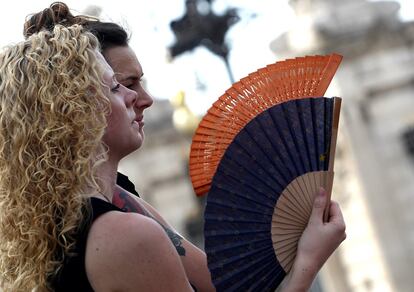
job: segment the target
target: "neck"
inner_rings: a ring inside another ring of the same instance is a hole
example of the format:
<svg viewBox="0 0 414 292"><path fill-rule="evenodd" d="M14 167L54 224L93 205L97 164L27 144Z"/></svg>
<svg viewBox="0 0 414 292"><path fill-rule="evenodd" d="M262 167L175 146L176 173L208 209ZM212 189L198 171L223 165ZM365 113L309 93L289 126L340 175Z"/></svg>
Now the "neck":
<svg viewBox="0 0 414 292"><path fill-rule="evenodd" d="M98 168L97 174L100 179L101 187L102 187L101 192L101 194L97 194L102 196L103 198L112 202L113 194L115 190L116 181L117 175L118 161L113 161L109 160L105 162Z"/></svg>

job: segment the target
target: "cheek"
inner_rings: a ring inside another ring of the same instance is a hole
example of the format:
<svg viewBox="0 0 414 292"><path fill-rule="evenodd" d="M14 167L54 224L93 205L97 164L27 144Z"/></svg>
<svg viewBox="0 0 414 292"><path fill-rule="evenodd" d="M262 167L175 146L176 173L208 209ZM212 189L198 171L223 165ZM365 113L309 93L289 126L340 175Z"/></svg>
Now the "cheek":
<svg viewBox="0 0 414 292"><path fill-rule="evenodd" d="M106 138L106 139L110 137L115 136L119 133L121 125L122 115L123 114L115 109L117 108L112 107L112 109L111 113L107 118L107 126L105 130L104 139Z"/></svg>

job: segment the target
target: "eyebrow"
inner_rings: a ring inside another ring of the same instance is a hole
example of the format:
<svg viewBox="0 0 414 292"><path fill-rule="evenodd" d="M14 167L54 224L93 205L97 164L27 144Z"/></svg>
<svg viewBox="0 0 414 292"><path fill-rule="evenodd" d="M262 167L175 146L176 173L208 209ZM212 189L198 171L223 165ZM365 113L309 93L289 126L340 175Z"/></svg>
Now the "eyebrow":
<svg viewBox="0 0 414 292"><path fill-rule="evenodd" d="M127 77L123 78L122 77L126 75L124 74L116 73L116 75L120 76L120 80L124 81L131 80L135 80L133 81L141 79L144 75L143 71L141 74L137 76L138 75L132 74L134 75L130 74L132 75L127 75Z"/></svg>

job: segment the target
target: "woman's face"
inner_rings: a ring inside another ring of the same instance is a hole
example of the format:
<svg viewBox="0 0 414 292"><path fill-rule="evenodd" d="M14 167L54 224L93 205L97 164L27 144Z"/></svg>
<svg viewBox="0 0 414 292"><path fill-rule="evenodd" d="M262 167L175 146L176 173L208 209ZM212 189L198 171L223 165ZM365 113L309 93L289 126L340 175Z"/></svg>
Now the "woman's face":
<svg viewBox="0 0 414 292"><path fill-rule="evenodd" d="M128 46L120 46L111 48L105 50L103 54L107 62L112 68L116 75L118 82L127 88L137 92L137 98L134 104L134 108L140 127L140 135L144 140L143 124L144 126L144 110L153 104L153 98L146 92L141 83L143 75L143 70L133 50Z"/></svg>
<svg viewBox="0 0 414 292"><path fill-rule="evenodd" d="M125 87L116 79L116 75L100 53L97 53L100 61L104 69L103 78L104 83L109 87L103 90L105 90L110 101L111 108L111 112L107 119L107 127L103 139L105 143L109 148L109 157L119 160L130 153L137 149L142 145L143 139L142 129L143 127L142 114L137 114L135 110L135 106L138 96L136 92Z"/></svg>

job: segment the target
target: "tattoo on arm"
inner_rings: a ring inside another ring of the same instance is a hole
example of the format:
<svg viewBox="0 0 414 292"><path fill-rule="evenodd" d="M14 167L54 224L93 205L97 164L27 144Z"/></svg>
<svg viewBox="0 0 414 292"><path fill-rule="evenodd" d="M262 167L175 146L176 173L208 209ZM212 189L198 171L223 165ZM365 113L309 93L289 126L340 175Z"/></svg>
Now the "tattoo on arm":
<svg viewBox="0 0 414 292"><path fill-rule="evenodd" d="M186 252L185 248L182 246L182 242L183 238L179 235L168 228L164 226L155 219L153 218L155 220L162 226L173 244L177 251L180 256L185 256Z"/></svg>
<svg viewBox="0 0 414 292"><path fill-rule="evenodd" d="M179 235L170 229L165 226L155 218L144 208L134 199L128 194L122 191L114 192L113 200L113 204L119 208L126 212L137 213L151 218L161 225L167 234L176 249L177 253L181 256L185 256L186 252L185 248L182 245L183 238Z"/></svg>
<svg viewBox="0 0 414 292"><path fill-rule="evenodd" d="M140 204L129 195L125 192L121 191L114 193L113 200L113 204L119 208L126 212L135 213L137 213L146 216L150 216L149 212L143 208Z"/></svg>

